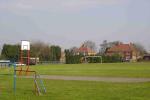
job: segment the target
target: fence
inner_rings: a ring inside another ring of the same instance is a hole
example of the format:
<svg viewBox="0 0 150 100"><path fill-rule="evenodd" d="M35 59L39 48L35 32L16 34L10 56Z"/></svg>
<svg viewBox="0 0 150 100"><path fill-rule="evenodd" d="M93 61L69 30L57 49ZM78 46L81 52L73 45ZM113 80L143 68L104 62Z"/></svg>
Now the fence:
<svg viewBox="0 0 150 100"><path fill-rule="evenodd" d="M64 64L64 62L58 61L41 61L36 64L44 64L42 65L49 64Z"/></svg>

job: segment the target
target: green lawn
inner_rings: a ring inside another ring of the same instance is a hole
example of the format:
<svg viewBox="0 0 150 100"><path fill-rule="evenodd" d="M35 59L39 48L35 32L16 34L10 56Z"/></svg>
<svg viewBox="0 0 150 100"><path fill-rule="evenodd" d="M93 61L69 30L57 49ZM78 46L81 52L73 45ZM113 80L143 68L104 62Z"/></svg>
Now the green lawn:
<svg viewBox="0 0 150 100"><path fill-rule="evenodd" d="M10 69L0 69L0 100L149 100L150 96L150 83L113 83L103 82L81 81L73 81L51 80L44 80L47 89L47 93L43 95L39 96L36 96L33 91L34 88L33 79L29 79L19 78L17 80L17 90L16 95L14 95L13 90L13 76L11 75L13 71L10 67ZM86 76L97 76L118 77L150 77L150 63L118 63L114 64L89 64L65 65L45 65L31 66L31 70L35 70L39 73L41 74L58 75L65 75Z"/></svg>
<svg viewBox="0 0 150 100"><path fill-rule="evenodd" d="M30 70L34 70L38 72L39 74L54 75L63 75L80 76L98 76L115 77L150 77L150 63L113 63L109 64L71 64L63 64L43 65L32 66L31 65ZM0 74L13 74L13 69L0 69Z"/></svg>
<svg viewBox="0 0 150 100"><path fill-rule="evenodd" d="M100 82L80 81L71 81L51 80L44 80L45 85L46 83L47 93L40 96L36 96L33 91L34 86L33 84L33 80L31 79L18 79L17 82L17 88L16 97L13 93L12 88L12 79L11 77L7 77L6 79L6 76L2 78L0 78L0 100L149 100L150 96L150 83L131 83L133 84L125 83L108 83Z"/></svg>
<svg viewBox="0 0 150 100"><path fill-rule="evenodd" d="M31 66L32 71L33 70L35 70L41 74L56 75L66 75L83 76L99 76L116 77L150 77L150 63L116 63L112 64L81 64L65 65L67 64L61 65L47 65Z"/></svg>

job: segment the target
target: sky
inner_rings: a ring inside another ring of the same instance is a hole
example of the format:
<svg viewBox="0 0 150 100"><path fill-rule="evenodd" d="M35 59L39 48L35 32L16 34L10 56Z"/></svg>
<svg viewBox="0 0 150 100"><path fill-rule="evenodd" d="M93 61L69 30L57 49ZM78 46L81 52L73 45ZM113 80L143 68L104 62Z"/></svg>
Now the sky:
<svg viewBox="0 0 150 100"><path fill-rule="evenodd" d="M101 44L103 40L114 41L118 40L126 43L133 42L139 43L145 46L146 50L150 50L150 0L0 0L0 48L5 43L12 43L10 44L18 43L22 40L37 41L42 41L46 43L52 44L59 45L64 48L69 48L75 46L79 47L84 41L89 40L94 41L97 45Z"/></svg>

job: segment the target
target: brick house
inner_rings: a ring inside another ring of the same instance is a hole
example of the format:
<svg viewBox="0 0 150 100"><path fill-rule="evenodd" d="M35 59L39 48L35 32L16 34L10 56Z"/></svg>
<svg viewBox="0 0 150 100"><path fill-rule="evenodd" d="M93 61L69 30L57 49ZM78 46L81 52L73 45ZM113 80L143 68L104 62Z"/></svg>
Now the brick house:
<svg viewBox="0 0 150 100"><path fill-rule="evenodd" d="M78 50L79 53L84 55L93 56L91 55L96 55L96 52L93 50L87 47L80 47Z"/></svg>
<svg viewBox="0 0 150 100"><path fill-rule="evenodd" d="M87 47L83 45L81 47L74 50L75 54L76 55L83 54L81 55L87 56L91 56L96 55L96 52L90 48Z"/></svg>
<svg viewBox="0 0 150 100"><path fill-rule="evenodd" d="M111 47L106 50L105 54L109 56L111 56L115 54L119 54L122 58L123 61L135 61L140 57L140 53L135 47L132 43L128 44L121 44L123 43L116 45Z"/></svg>

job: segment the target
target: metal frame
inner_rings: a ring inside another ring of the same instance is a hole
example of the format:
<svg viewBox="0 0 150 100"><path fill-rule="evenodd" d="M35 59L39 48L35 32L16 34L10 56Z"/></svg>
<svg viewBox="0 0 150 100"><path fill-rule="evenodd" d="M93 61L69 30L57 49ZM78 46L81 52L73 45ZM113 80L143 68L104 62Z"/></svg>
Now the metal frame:
<svg viewBox="0 0 150 100"><path fill-rule="evenodd" d="M23 64L25 58L26 60L27 58L27 63L26 76L28 73L27 72L29 71L30 57L30 42L26 40L22 40L21 44L20 53L20 61L21 65ZM24 47L23 42L23 41L28 42L27 49L23 49L23 45ZM23 51L27 51L27 55L26 53L27 57L23 57ZM19 75L23 74L21 73L23 69L22 70L22 66L21 66L20 67Z"/></svg>
<svg viewBox="0 0 150 100"><path fill-rule="evenodd" d="M16 80L17 76L16 74L18 71L20 76L22 74L22 72L26 72L26 76L28 73L34 73L34 78L35 92L36 94L41 95L41 91L39 86L38 85L37 78L39 78L40 79L40 83L42 87L44 93L46 93L46 89L44 85L42 80L40 78L40 74L39 76L36 71L30 71L29 69L30 61L30 42L28 46L29 46L29 48L25 49L22 48L22 44L20 50L20 61L21 65L23 64L23 60L26 59L27 59L27 69L25 70L23 70L22 65L21 67L20 65L20 70L17 70L16 68L16 64L14 64L14 93L16 93ZM23 51L26 50L27 52L27 57L23 57Z"/></svg>
<svg viewBox="0 0 150 100"><path fill-rule="evenodd" d="M16 70L16 66L14 63L14 86L13 90L14 88L14 93L16 93L16 84L17 74L16 73L21 71L25 72L34 73L34 78L35 92L36 94L41 95L41 91L42 92L39 86L38 85L37 79L39 78L40 79L40 83L42 87L44 93L46 93L46 89L42 80L41 79L39 73L38 75L36 71L32 71L20 70Z"/></svg>
<svg viewBox="0 0 150 100"><path fill-rule="evenodd" d="M102 56L85 56L84 58L87 63L87 59L85 58L95 58L93 57L97 58L101 58L101 64L103 60Z"/></svg>

